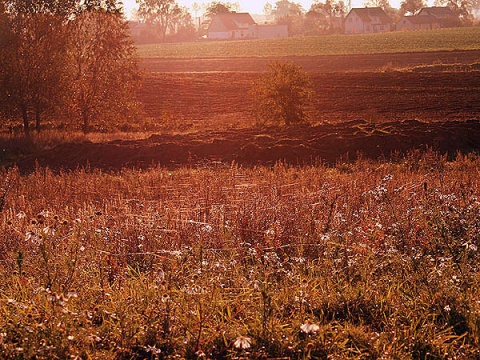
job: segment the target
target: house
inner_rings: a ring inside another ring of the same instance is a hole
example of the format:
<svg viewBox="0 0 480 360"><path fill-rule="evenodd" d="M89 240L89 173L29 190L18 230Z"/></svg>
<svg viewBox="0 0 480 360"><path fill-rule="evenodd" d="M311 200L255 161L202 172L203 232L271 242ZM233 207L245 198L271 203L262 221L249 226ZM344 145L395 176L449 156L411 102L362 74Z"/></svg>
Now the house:
<svg viewBox="0 0 480 360"><path fill-rule="evenodd" d="M212 19L207 31L207 39L240 39L249 37L249 30L251 25L255 25L255 22L249 13L240 13L232 12L234 13L218 14Z"/></svg>
<svg viewBox="0 0 480 360"><path fill-rule="evenodd" d="M442 26L439 20L433 16L427 14L421 16L417 15L411 16L404 16L397 22L396 27L397 31L422 30L429 30L438 29Z"/></svg>
<svg viewBox="0 0 480 360"><path fill-rule="evenodd" d="M461 26L461 22L458 16L448 7L427 7L421 9L417 16L429 16L435 18L438 23L440 24L440 28L456 27Z"/></svg>
<svg viewBox="0 0 480 360"><path fill-rule="evenodd" d="M373 33L388 32L392 31L392 24L391 20L381 7L374 7L370 8L366 7L367 8L352 8L345 18L345 34L358 34L362 33L364 34Z"/></svg>
<svg viewBox="0 0 480 360"><path fill-rule="evenodd" d="M289 33L288 30L288 25L284 24L285 25L269 25L265 24L263 25L255 24L250 26L249 31L249 37L257 39L285 38L287 38Z"/></svg>
<svg viewBox="0 0 480 360"><path fill-rule="evenodd" d="M210 39L224 40L231 39L256 39L279 38L284 38L288 37L288 25L260 25L255 22L249 13L234 13L219 14L214 17L207 30L207 38Z"/></svg>

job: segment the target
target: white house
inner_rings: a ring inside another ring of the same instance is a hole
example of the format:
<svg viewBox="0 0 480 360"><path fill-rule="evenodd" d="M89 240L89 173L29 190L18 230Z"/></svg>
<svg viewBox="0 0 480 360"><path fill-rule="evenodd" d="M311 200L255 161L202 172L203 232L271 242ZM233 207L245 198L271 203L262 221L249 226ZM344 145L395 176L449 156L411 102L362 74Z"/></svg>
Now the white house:
<svg viewBox="0 0 480 360"><path fill-rule="evenodd" d="M224 40L231 39L254 39L277 38L284 38L288 37L288 25L260 25L255 22L249 13L234 13L219 14L214 17L207 30L207 39L220 39Z"/></svg>
<svg viewBox="0 0 480 360"><path fill-rule="evenodd" d="M448 7L427 7L421 9L417 16L429 16L435 18L437 23L439 23L441 28L456 27L461 26L461 22L458 16Z"/></svg>
<svg viewBox="0 0 480 360"><path fill-rule="evenodd" d="M285 25L266 25L268 24L263 25L255 24L250 26L249 31L249 36L253 38L260 39L283 38L287 38L289 35L288 29L288 25L284 24Z"/></svg>
<svg viewBox="0 0 480 360"><path fill-rule="evenodd" d="M381 7L374 7L370 8L352 8L345 18L345 34L362 34L388 32L392 31L392 24L391 20Z"/></svg>
<svg viewBox="0 0 480 360"><path fill-rule="evenodd" d="M233 13L219 14L214 17L207 30L207 39L237 39L248 38L250 26L255 24L255 22L249 13L237 13Z"/></svg>
<svg viewBox="0 0 480 360"><path fill-rule="evenodd" d="M428 30L439 29L441 26L440 21L436 18L430 15L424 15L422 16L416 15L412 16L404 16L397 22L396 27L397 31L422 30Z"/></svg>

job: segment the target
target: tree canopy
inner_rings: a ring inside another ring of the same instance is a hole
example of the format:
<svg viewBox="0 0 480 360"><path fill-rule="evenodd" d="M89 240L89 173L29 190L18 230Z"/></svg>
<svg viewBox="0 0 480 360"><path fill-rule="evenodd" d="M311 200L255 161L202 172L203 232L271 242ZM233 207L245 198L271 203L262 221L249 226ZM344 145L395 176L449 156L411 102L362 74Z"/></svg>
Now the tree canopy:
<svg viewBox="0 0 480 360"><path fill-rule="evenodd" d="M70 119L86 131L91 128L92 123L105 121L117 116L123 118L129 113L125 108L133 109L132 103L135 96L135 85L138 79L138 73L133 46L129 39L126 24L120 9L114 0L0 0L0 112L4 119L22 119L24 132L29 134L31 122L35 120L35 128L40 131L45 116L53 120Z"/></svg>

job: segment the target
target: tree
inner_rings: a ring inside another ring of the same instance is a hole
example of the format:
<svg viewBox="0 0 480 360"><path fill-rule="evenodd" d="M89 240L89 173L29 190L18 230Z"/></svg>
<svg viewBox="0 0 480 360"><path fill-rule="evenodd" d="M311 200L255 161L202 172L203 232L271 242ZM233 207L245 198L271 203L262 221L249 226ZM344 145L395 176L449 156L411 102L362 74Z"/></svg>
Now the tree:
<svg viewBox="0 0 480 360"><path fill-rule="evenodd" d="M306 15L306 22L305 27L316 33L333 32L336 30L338 31L341 26L335 26L336 24L335 20L338 18L343 19L347 11L346 4L342 1L326 0L325 3L315 2L310 8Z"/></svg>
<svg viewBox="0 0 480 360"><path fill-rule="evenodd" d="M92 129L92 125L95 119L98 125L106 127L113 122L122 118L128 120L135 109L134 93L138 85L139 77L138 67L133 44L128 35L127 25L120 10L107 10L103 8L91 8L76 15L75 19L69 24L69 32L72 40L69 50L69 58L72 105L71 109L75 118L80 121L84 132L88 132Z"/></svg>
<svg viewBox="0 0 480 360"><path fill-rule="evenodd" d="M364 5L368 7L378 7L382 8L392 21L392 23L394 23L398 20L399 16L399 11L391 6L389 0L367 0L369 1L365 1Z"/></svg>
<svg viewBox="0 0 480 360"><path fill-rule="evenodd" d="M204 15L210 19L211 19L217 15L220 14L230 13L238 10L240 8L239 7L238 3L223 2L213 1L206 6L206 11Z"/></svg>
<svg viewBox="0 0 480 360"><path fill-rule="evenodd" d="M313 93L308 75L297 66L289 62L274 62L269 64L269 72L256 83L252 91L255 101L255 106L257 117L261 122L282 123L289 125L303 122L307 119L306 111Z"/></svg>
<svg viewBox="0 0 480 360"><path fill-rule="evenodd" d="M471 23L473 16L473 12L480 9L480 0L436 0L434 5L448 6L454 13L458 15L461 20L465 23Z"/></svg>
<svg viewBox="0 0 480 360"><path fill-rule="evenodd" d="M426 3L422 0L405 0L401 2L400 7L400 13L403 15L414 15L418 13L422 8L426 6Z"/></svg>
<svg viewBox="0 0 480 360"><path fill-rule="evenodd" d="M286 17L299 15L303 14L303 10L302 6L298 3L291 2L287 0L280 0L276 2L274 7L271 12L277 20L281 19Z"/></svg>
<svg viewBox="0 0 480 360"><path fill-rule="evenodd" d="M30 129L30 123L34 117L37 131L41 130L42 114L48 111L52 111L60 105L64 92L62 88L63 82L65 57L67 42L67 35L65 29L65 25L74 8L74 1L12 0L4 0L2 4L3 12L0 27L0 38L3 39L0 49L0 103L2 112L12 117L22 117L24 132L29 135Z"/></svg>
<svg viewBox="0 0 480 360"><path fill-rule="evenodd" d="M304 10L300 4L291 2L287 0L281 0L277 1L272 11L272 14L277 24L287 25L290 36L291 35L301 34L303 31L303 14Z"/></svg>
<svg viewBox="0 0 480 360"><path fill-rule="evenodd" d="M157 27L160 35L165 43L166 37L166 33L174 19L181 15L182 10L175 0L136 0L139 5L138 13L140 18L144 20L144 21Z"/></svg>

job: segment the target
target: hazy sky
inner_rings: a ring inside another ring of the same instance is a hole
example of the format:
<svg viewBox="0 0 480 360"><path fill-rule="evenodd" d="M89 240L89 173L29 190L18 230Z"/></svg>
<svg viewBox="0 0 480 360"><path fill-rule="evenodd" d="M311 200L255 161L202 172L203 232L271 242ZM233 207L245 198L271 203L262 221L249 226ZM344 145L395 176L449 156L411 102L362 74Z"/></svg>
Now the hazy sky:
<svg viewBox="0 0 480 360"><path fill-rule="evenodd" d="M263 8L267 0L230 0L229 2L234 2L238 1L241 7L240 11L249 12L255 14L263 14ZM137 6L135 0L123 0L126 12L128 17L128 15L131 9ZM313 0L294 0L294 2L298 2L303 6L305 10L308 10L313 2ZM190 7L195 0L176 0L180 5ZM352 7L363 7L365 0L352 0ZM402 0L391 0L390 2L393 7L399 7L398 3ZM210 3L211 1L196 0L196 2L201 5ZM276 0L269 1L272 5L275 4Z"/></svg>

